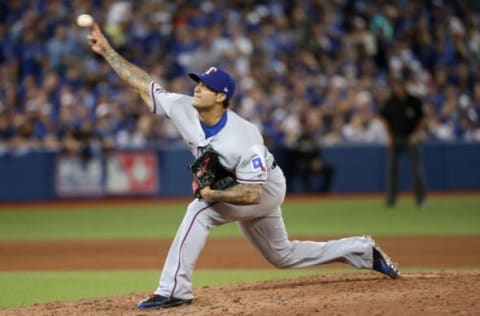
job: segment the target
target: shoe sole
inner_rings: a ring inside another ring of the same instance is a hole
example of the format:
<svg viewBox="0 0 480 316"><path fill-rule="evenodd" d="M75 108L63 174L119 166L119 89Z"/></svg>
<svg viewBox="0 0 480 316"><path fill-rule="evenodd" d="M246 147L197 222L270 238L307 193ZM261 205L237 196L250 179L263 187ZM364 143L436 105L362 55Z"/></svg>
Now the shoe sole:
<svg viewBox="0 0 480 316"><path fill-rule="evenodd" d="M189 301L176 301L164 304L160 306L154 306L144 307L136 306L140 309L162 309L166 308L175 307L183 305L191 304L192 301L191 300Z"/></svg>

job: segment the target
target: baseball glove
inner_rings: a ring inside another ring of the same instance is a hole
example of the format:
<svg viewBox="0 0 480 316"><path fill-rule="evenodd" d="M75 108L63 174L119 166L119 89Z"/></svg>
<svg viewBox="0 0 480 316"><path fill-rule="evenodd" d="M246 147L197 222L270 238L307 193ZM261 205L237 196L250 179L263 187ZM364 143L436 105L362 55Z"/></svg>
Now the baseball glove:
<svg viewBox="0 0 480 316"><path fill-rule="evenodd" d="M192 190L195 197L199 198L201 189L209 185L212 189L219 190L223 190L237 183L234 174L225 169L221 164L219 160L219 156L216 151L209 147L204 153L193 162L190 166L193 175L192 186Z"/></svg>

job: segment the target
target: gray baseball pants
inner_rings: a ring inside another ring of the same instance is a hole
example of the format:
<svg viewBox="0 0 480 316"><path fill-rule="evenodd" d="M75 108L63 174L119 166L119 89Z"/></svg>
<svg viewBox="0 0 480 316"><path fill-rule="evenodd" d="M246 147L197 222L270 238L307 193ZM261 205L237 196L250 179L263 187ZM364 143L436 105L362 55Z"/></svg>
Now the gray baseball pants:
<svg viewBox="0 0 480 316"><path fill-rule="evenodd" d="M196 199L190 203L170 249L163 268L156 294L168 297L173 297L181 299L192 299L192 275L195 263L206 242L209 230L223 224L235 221L242 233L257 250L274 266L280 268L303 268L331 262L342 262L347 263L357 268L372 268L372 245L370 239L363 237L352 237L324 242L306 241L289 241L280 206L284 200L286 184L282 173L275 181L269 181L274 184L263 188L261 204L255 205L242 206L223 203L216 203L210 204L200 199Z"/></svg>

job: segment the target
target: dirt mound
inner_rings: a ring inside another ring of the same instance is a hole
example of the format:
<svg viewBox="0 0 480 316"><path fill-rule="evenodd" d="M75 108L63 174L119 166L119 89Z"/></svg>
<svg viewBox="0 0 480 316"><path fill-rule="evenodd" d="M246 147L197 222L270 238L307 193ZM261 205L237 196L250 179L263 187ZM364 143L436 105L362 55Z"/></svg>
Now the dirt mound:
<svg viewBox="0 0 480 316"><path fill-rule="evenodd" d="M480 308L480 272L457 272L407 273L397 280L390 280L376 273L368 273L321 275L290 279L198 288L194 292L196 298L191 305L163 310L150 310L144 311L136 309L136 302L145 297L146 293L103 298L51 303L26 307L0 310L0 315L135 315L209 315L369 315L477 315Z"/></svg>

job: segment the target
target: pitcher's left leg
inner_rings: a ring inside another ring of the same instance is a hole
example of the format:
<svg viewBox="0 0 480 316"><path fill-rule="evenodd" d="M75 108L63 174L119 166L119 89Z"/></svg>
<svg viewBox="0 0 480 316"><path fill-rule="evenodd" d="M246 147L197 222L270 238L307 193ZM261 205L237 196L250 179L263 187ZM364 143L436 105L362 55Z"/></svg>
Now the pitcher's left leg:
<svg viewBox="0 0 480 316"><path fill-rule="evenodd" d="M302 268L330 262L343 262L348 263L357 268L372 268L373 264L373 251L371 238L365 237L352 237L324 242L304 241L289 241L281 213L280 208L271 214L264 217L248 221L243 221L238 223L241 230L246 237L263 255L267 260L275 266L281 268Z"/></svg>

